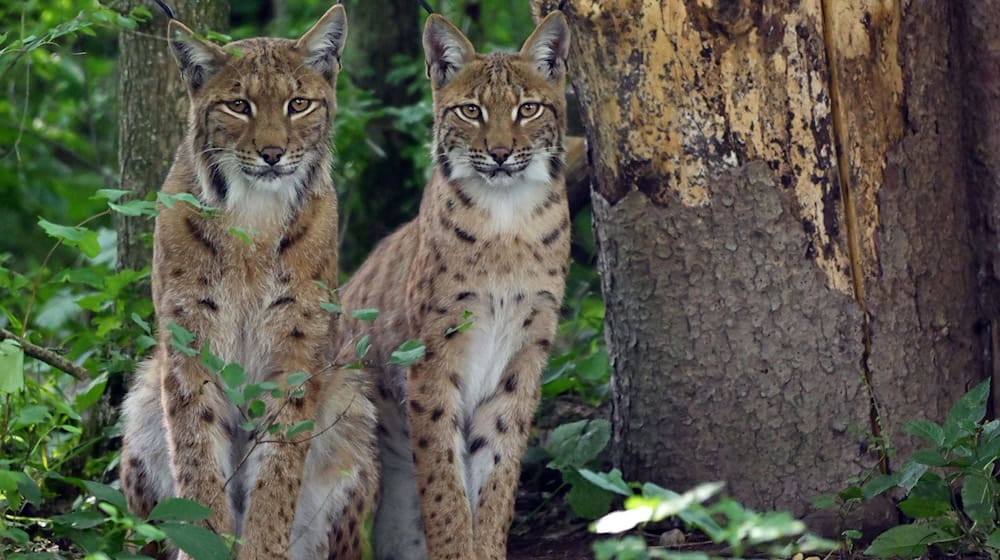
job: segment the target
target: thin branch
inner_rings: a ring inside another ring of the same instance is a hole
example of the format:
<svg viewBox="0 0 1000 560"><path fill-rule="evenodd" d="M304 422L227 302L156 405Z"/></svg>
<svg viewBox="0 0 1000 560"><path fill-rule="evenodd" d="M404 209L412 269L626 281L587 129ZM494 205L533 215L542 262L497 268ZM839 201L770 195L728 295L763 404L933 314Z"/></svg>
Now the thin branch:
<svg viewBox="0 0 1000 560"><path fill-rule="evenodd" d="M29 342L13 333L5 329L0 329L0 340L9 339L18 342L24 353L45 363L53 367L69 374L81 381L88 381L93 377L87 369L77 365L52 351Z"/></svg>

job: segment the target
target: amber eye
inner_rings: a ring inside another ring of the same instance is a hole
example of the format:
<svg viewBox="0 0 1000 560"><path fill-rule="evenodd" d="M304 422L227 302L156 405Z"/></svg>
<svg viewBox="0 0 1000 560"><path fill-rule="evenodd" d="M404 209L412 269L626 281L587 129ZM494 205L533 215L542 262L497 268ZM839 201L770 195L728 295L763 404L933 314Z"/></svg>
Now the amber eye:
<svg viewBox="0 0 1000 560"><path fill-rule="evenodd" d="M225 104L230 110L236 113L243 114L250 114L251 110L250 104L246 101L241 99L230 101Z"/></svg>
<svg viewBox="0 0 1000 560"><path fill-rule="evenodd" d="M310 107L312 102L310 100L302 98L295 98L290 101L288 107L289 114L300 113L306 110Z"/></svg>
<svg viewBox="0 0 1000 560"><path fill-rule="evenodd" d="M541 106L537 103L529 103L521 104L518 110L518 114L520 118L531 118L537 115L541 111Z"/></svg>
<svg viewBox="0 0 1000 560"><path fill-rule="evenodd" d="M473 104L465 104L460 107L461 114L466 118L475 120L480 118L481 114L481 110L477 105Z"/></svg>

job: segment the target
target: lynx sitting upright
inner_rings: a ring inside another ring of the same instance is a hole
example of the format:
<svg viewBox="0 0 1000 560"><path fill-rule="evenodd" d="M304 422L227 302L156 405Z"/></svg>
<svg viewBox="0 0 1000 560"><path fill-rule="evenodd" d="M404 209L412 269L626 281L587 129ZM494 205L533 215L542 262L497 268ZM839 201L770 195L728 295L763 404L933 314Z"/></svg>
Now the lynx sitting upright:
<svg viewBox="0 0 1000 560"><path fill-rule="evenodd" d="M427 68L432 81L435 116L434 149L435 169L423 197L418 217L382 242L345 288L341 296L345 310L369 307L381 309L370 339L379 395L382 496L374 527L376 557L380 560L450 559L454 560L506 559L507 531L511 522L521 458L539 396L540 377L555 331L568 267L570 226L563 174L565 114L564 75L570 35L563 15L557 11L542 21L518 54L478 55L460 31L440 16L430 15L424 33ZM414 337L426 345L425 358L405 369L389 365L392 349ZM368 330L346 313L341 325L342 345Z"/></svg>
<svg viewBox="0 0 1000 560"><path fill-rule="evenodd" d="M216 532L242 536L241 559L361 558L360 530L376 485L374 407L366 395L367 379L357 372L330 371L330 316L320 308L328 296L317 280L334 287L337 280L337 199L330 177L329 135L336 106L334 87L346 31L344 7L335 5L298 41L264 38L236 42L221 48L202 41L178 21L170 21L170 43L190 92L189 130L161 191L168 195L189 195L214 211L207 214L183 201L161 209L156 221L152 285L160 339L154 356L144 364L124 406L125 431L120 478L131 509L144 516L162 499L180 495L213 508L207 525ZM240 426L251 415L224 394L218 374L204 366L198 355L170 343L174 324L191 332L195 351L207 344L216 356L244 367L249 384L270 381L287 388L289 375L306 372L305 393L276 398L265 392L266 413L253 431ZM287 427L314 420L315 429L287 437L284 427L273 435L258 426L278 424ZM253 241L246 242L232 232L248 232Z"/></svg>

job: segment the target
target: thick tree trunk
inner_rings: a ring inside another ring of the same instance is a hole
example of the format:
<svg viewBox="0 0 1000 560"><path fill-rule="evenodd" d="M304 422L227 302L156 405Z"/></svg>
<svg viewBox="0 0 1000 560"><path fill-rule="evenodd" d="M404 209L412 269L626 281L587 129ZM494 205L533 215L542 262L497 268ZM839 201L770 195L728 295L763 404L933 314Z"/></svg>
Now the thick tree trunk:
<svg viewBox="0 0 1000 560"><path fill-rule="evenodd" d="M115 7L125 12L140 4L153 12L154 17L134 30L122 30L119 36L119 85L118 92L120 116L119 164L122 189L130 191L129 198L143 199L150 193L158 191L173 160L175 150L186 130L187 116L187 100L185 91L166 41L167 18L153 4L140 0L122 0ZM153 222L147 218L116 215L118 268L139 269L148 265L151 259L150 238ZM170 2L180 20L198 32L215 31L224 32L228 29L229 13L229 0L175 0Z"/></svg>
<svg viewBox="0 0 1000 560"><path fill-rule="evenodd" d="M983 371L975 330L979 310L962 153L958 36L951 4L864 0L662 0L658 2L569 0L565 8L575 36L570 64L591 146L594 212L613 372L614 459L630 479L652 480L680 490L704 480L728 480L730 492L754 506L806 512L811 497L841 488L848 477L871 471L883 457L867 450L868 433L890 435L905 455L912 445L900 428L903 421L924 417L937 418Z"/></svg>

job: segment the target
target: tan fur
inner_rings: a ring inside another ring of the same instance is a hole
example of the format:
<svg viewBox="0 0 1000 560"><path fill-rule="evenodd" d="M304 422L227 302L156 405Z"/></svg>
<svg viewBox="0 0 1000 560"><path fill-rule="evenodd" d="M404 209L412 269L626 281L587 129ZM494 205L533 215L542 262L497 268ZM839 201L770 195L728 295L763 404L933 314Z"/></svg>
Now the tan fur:
<svg viewBox="0 0 1000 560"><path fill-rule="evenodd" d="M359 533L377 483L374 449L374 410L363 375L332 368L330 315L319 307L330 296L316 281L337 285L337 196L329 177L329 133L336 106L334 88L347 24L343 8L336 5L301 40L257 39L236 42L221 48L199 41L184 25L171 21L171 44L190 89L190 128L161 191L170 195L189 193L215 212L207 216L191 205L177 200L171 209L162 205L156 221L152 281L160 342L153 357L144 365L125 405L125 434L121 465L122 486L132 509L144 515L161 499L177 494L213 508L208 526L218 533L242 536L241 558L360 558ZM275 399L266 394L267 420L288 427L312 419L316 428L292 438L239 428L247 407L235 407L222 391L222 381L195 356L187 356L171 345L170 322L194 333L194 349L208 344L218 357L244 366L250 384L273 380L286 387L286 378L297 371L310 374L304 397ZM237 227L253 239L249 245L233 233Z"/></svg>
<svg viewBox="0 0 1000 560"><path fill-rule="evenodd" d="M424 37L428 68L434 88L436 168L424 193L418 217L382 242L342 291L344 310L373 307L382 311L372 327L370 362L374 366L379 395L382 496L374 527L377 559L505 559L507 534L512 517L520 463L539 396L540 375L555 333L568 265L570 225L563 174L563 136L565 127L564 62L569 37L562 14L556 12L544 20L519 54L476 55L463 35L442 17L430 15ZM391 352L405 340L417 338L427 347L425 357L407 369L390 365ZM341 325L342 346L351 347L370 327L346 316ZM517 117L519 110L535 115L525 104L538 104L543 112L532 119ZM471 326L459 332L467 311L471 312Z"/></svg>

